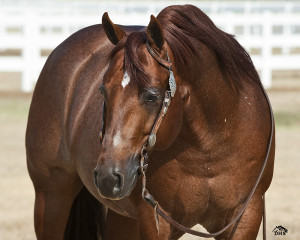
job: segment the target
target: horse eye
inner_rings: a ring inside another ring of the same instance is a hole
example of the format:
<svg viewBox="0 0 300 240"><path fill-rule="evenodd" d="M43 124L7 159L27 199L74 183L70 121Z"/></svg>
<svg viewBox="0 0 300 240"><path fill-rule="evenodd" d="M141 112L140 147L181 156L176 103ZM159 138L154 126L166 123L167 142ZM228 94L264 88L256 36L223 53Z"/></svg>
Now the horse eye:
<svg viewBox="0 0 300 240"><path fill-rule="evenodd" d="M144 93L144 102L148 105L157 105L160 99L160 95L158 93L150 92L152 91L148 91Z"/></svg>
<svg viewBox="0 0 300 240"><path fill-rule="evenodd" d="M156 103L159 99L159 97L157 95L153 94L149 94L146 99L147 102L152 103Z"/></svg>

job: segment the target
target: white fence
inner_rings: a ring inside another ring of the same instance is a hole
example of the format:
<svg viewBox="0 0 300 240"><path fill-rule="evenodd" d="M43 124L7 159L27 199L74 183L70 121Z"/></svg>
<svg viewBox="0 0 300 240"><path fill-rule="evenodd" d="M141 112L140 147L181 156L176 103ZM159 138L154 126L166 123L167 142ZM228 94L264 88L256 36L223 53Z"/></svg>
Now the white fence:
<svg viewBox="0 0 300 240"><path fill-rule="evenodd" d="M12 6L0 4L0 72L22 72L22 84L21 89L26 92L31 92L44 63L50 51L54 49L57 45L72 33L81 28L94 24L100 23L103 12L108 11L113 21L120 24L148 25L150 14L157 14L166 6L173 2L95 2L43 2L43 5L32 4ZM272 70L300 70L300 2L263 2L259 1L251 2L244 1L240 2L191 2L207 13L218 26L230 33L235 34L240 43L249 51L256 67L260 73L263 83L267 88L271 87L272 75Z"/></svg>

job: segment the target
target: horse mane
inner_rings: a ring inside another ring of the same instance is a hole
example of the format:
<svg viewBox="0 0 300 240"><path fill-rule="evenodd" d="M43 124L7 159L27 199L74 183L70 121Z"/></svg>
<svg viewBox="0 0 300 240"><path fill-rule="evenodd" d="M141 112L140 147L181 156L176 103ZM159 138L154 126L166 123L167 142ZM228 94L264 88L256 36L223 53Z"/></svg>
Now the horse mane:
<svg viewBox="0 0 300 240"><path fill-rule="evenodd" d="M120 41L113 49L109 57L109 59L113 58L120 50L124 48L124 71L128 71L127 72L131 80L140 86L144 86L148 84L149 82L149 77L147 73L145 72L141 63L138 56L138 52L142 50L141 49L142 45L146 43L147 39L147 37L146 32L142 31L143 32L133 32L131 33Z"/></svg>
<svg viewBox="0 0 300 240"><path fill-rule="evenodd" d="M194 47L190 39L198 40L215 52L221 70L227 80L232 82L236 87L241 88L242 86L241 79L249 80L260 84L260 79L249 55L233 36L217 28L210 18L198 8L192 5L177 5L167 7L161 11L157 17L163 28L165 38L171 49L178 68L182 68L184 65L189 64L189 59L200 51Z"/></svg>
<svg viewBox="0 0 300 240"><path fill-rule="evenodd" d="M191 40L199 41L212 50L215 54L220 68L226 80L238 89L242 88L241 78L249 82L260 84L260 79L251 59L249 55L233 36L217 28L207 15L198 8L192 5L174 5L165 8L158 14L157 18L161 25L163 30L164 36L173 54L175 65L178 69L182 69L188 64L194 64L190 61L199 51L195 47ZM146 43L147 37L145 32L135 32L128 35L127 39L116 46L111 55L116 54L121 48L125 47L125 63L124 67L131 78L136 80L139 84L147 82L147 75L144 71L138 58L137 53L142 44Z"/></svg>

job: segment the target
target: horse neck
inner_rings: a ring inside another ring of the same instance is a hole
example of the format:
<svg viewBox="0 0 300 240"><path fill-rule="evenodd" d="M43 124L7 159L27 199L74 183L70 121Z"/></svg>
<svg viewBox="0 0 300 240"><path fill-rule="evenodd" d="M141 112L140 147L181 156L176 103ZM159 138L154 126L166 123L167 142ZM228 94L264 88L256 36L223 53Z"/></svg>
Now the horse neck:
<svg viewBox="0 0 300 240"><path fill-rule="evenodd" d="M182 89L184 105L184 122L182 127L181 136L185 141L197 148L200 146L203 151L209 151L209 148L213 149L213 145L228 138L228 133L238 122L236 111L238 102L238 94L224 76L224 75L220 69L214 53L209 49L203 45L201 47L201 55L192 61L194 64L189 66L185 72L185 76L181 76L181 79L184 79L182 83Z"/></svg>

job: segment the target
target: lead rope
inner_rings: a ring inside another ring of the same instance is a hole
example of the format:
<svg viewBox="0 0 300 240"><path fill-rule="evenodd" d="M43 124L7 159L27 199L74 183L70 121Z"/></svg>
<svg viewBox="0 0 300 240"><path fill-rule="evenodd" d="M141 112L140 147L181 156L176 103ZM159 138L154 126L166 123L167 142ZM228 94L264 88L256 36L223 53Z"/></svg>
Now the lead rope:
<svg viewBox="0 0 300 240"><path fill-rule="evenodd" d="M262 168L254 185L242 209L236 217L228 224L221 230L215 233L210 234L197 231L188 228L180 224L164 213L162 209L159 204L149 192L146 188L146 175L145 175L148 164L147 163L148 156L147 151L149 148L149 139L150 141L150 149L154 146L156 140L156 132L161 122L163 117L166 113L172 97L174 96L176 89L176 84L172 70L172 64L167 53L168 59L167 61L160 58L159 54L158 54L150 47L147 41L146 46L152 57L159 63L170 71L169 83L169 87L172 87L170 83L170 79L174 81L175 86L175 90L171 95L169 100L167 106L163 105L160 113L153 127L148 139L142 148L141 155L140 166L140 170L142 177L142 196L144 200L148 203L154 208L156 225L158 231L159 233L159 220L158 215L159 215L172 225L178 229L187 233L197 236L207 238L216 237L220 235L224 232L241 218L248 205L251 200L264 172L269 156L271 148L273 136L274 128L274 118L273 113L269 99L265 90L261 83L260 85L268 104L270 113L271 123L271 131L266 156ZM264 194L262 198L263 204L263 239L266 240L266 226L265 199ZM153 141L151 140L154 132L155 140ZM164 114L162 115L162 111Z"/></svg>

